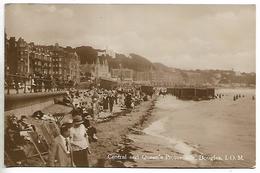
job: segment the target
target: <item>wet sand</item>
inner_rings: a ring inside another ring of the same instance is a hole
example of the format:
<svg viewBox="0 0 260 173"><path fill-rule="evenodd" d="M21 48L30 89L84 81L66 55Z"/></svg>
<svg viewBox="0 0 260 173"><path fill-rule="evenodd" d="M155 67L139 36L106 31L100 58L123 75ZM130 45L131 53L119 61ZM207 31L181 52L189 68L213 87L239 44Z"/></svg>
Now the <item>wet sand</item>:
<svg viewBox="0 0 260 173"><path fill-rule="evenodd" d="M155 108L152 112L152 117L143 128L144 134L138 135L129 133L128 138L134 141L130 144L136 148L130 153L135 157L134 162L127 163L126 166L133 167L241 167L247 167L251 168L255 166L255 101L251 99L254 94L254 90L239 90L222 90L216 91L225 95L220 99L216 99L208 101L186 101L176 100L173 96L160 97L157 102ZM237 100L233 101L234 92L246 96ZM151 125L149 121L152 121Z"/></svg>

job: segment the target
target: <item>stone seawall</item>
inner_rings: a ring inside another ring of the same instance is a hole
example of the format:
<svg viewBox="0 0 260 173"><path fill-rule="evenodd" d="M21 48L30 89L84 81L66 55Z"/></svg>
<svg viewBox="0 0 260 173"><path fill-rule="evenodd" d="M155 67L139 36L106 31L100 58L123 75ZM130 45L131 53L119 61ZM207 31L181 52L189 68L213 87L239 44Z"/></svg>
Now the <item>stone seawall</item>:
<svg viewBox="0 0 260 173"><path fill-rule="evenodd" d="M42 109L53 104L54 104L54 98L62 98L66 93L63 91L59 91L61 92L49 92L43 93L45 92L39 93L21 94L5 95L5 115L15 114L18 118L22 115L30 115L34 112Z"/></svg>

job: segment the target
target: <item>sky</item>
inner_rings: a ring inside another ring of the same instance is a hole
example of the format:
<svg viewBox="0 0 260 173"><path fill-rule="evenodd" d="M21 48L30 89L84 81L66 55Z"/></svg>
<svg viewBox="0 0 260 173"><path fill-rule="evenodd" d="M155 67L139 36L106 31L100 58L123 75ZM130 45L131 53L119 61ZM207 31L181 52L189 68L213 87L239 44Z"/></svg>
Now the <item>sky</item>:
<svg viewBox="0 0 260 173"><path fill-rule="evenodd" d="M129 54L130 53L135 53L145 57L153 62L159 62L171 67L186 69L217 69L241 71L242 72L255 72L255 41L256 33L255 28L256 22L255 9L255 5L81 5L29 4L8 4L5 9L5 31L8 36L22 37L27 41L47 45L58 43L63 46L70 46L75 47L83 45L101 49L107 48L119 53Z"/></svg>

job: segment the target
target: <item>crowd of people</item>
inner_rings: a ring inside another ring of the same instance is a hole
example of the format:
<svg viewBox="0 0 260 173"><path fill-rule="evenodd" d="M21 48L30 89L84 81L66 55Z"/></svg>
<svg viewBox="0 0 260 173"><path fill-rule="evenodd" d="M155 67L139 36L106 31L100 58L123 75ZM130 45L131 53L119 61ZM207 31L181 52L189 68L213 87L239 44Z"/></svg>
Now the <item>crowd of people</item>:
<svg viewBox="0 0 260 173"><path fill-rule="evenodd" d="M55 103L65 105L72 108L72 111L65 116L61 122L55 122L55 116L49 113L45 113L40 110L34 112L30 117L31 118L38 121L53 121L59 128L59 132L56 137L46 144L48 151L48 158L43 160L46 160L46 165L51 166L88 167L89 165L90 143L98 141L98 136L96 126L95 128L96 123L102 122L116 115L116 112L120 112L124 110L130 110L130 111L143 101L149 100L149 96L138 87L131 86L133 87L119 87L112 89L108 89L92 87L88 89L81 90L71 89L67 91L65 96L61 99L55 99ZM33 142L28 138L32 137L28 134L37 134L37 127L27 122L27 116L22 116L20 120L15 116L11 115L8 121L8 130L6 138L10 140L8 144L12 143L14 146L7 146L8 150L5 150L9 153L13 153L15 157L15 161L21 165L23 164L20 160L24 159L26 156L22 146L29 141ZM13 151L13 149L18 146L20 154L20 156L16 158L17 150ZM36 138L36 147L38 146ZM19 141L19 145L17 145L17 140Z"/></svg>
<svg viewBox="0 0 260 173"><path fill-rule="evenodd" d="M132 109L142 101L144 101L148 100L148 95L142 92L139 88L135 87L127 88L129 89L124 89L120 87L110 90L99 88L92 87L92 89L84 90L71 90L67 92L66 96L64 96L63 100L59 101L60 104L62 104L73 107L74 111L76 110L81 113L84 114L90 115L93 119L98 120L96 119L100 118L100 114L105 113L107 113L111 115L114 111L115 106L120 108L121 110L126 109Z"/></svg>
<svg viewBox="0 0 260 173"><path fill-rule="evenodd" d="M76 84L71 80L64 80L57 78L50 76L52 75L45 74L35 73L29 76L24 76L18 75L18 73L14 74L16 75L7 75L5 79L5 88L6 90L10 90L14 89L18 94L19 89L25 89L26 87L26 92L46 92L63 90L74 86Z"/></svg>
<svg viewBox="0 0 260 173"><path fill-rule="evenodd" d="M25 115L21 115L20 119L16 116L14 115L10 115L8 116L7 117L7 127L5 130L5 156L8 156L9 159L11 159L14 165L20 165L22 166L26 161L27 156L28 158L28 150L31 154L33 149L37 144L37 151L39 152L43 152L47 150L48 149L48 145L46 141L42 135L38 133L37 125L33 124L32 124L27 120L30 118Z"/></svg>
<svg viewBox="0 0 260 173"><path fill-rule="evenodd" d="M101 118L100 115L105 113L108 116L112 116L114 109L115 105L121 108L121 110L128 109L132 109L143 101L148 101L148 96L139 89L135 87L124 89L120 87L110 90L91 87L93 88L86 90L69 90L62 100L58 101L58 103L73 107L71 114L73 119L67 119L61 126L61 134L57 137L55 139L50 151L49 156L49 162L50 166L64 166L87 167L89 166L89 160L88 156L91 152L89 147L91 142L98 142L97 131L93 124Z"/></svg>

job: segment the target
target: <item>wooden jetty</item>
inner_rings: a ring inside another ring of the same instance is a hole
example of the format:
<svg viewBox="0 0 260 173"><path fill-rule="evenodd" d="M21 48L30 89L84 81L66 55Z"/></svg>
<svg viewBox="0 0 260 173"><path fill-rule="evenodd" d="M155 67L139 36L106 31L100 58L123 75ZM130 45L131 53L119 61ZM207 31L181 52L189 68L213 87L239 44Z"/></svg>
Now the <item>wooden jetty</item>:
<svg viewBox="0 0 260 173"><path fill-rule="evenodd" d="M188 100L204 100L213 99L215 95L215 89L213 88L205 88L187 87L177 87L175 88L167 88L167 93L175 96L179 99Z"/></svg>

